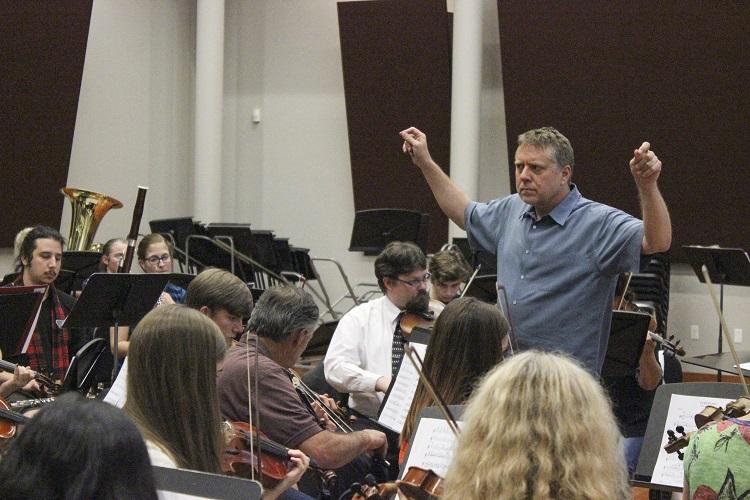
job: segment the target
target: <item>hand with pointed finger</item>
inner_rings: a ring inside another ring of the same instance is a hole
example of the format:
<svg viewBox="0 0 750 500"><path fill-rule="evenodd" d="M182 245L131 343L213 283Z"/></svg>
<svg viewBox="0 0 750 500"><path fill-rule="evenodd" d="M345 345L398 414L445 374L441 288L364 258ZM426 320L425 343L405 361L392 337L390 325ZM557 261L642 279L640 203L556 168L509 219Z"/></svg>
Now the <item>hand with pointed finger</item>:
<svg viewBox="0 0 750 500"><path fill-rule="evenodd" d="M660 174L662 166L662 162L658 158L654 152L650 150L650 143L644 142L639 148L634 151L634 155L629 164L631 172L638 187L641 188L655 186Z"/></svg>

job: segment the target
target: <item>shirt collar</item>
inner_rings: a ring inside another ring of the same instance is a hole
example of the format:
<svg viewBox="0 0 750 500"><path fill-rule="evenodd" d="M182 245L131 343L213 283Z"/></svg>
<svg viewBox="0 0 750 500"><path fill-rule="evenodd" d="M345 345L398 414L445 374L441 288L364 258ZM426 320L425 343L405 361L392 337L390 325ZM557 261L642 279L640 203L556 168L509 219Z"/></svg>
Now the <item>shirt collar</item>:
<svg viewBox="0 0 750 500"><path fill-rule="evenodd" d="M563 226L573 209L578 203L582 196L576 185L572 182L570 185L570 191L566 196L548 215L552 219L559 225ZM521 214L521 217L527 216L534 219L535 213L534 206L524 203L524 208Z"/></svg>
<svg viewBox="0 0 750 500"><path fill-rule="evenodd" d="M385 317L389 320L390 324L394 325L401 311L387 296L384 296L384 301L383 308Z"/></svg>

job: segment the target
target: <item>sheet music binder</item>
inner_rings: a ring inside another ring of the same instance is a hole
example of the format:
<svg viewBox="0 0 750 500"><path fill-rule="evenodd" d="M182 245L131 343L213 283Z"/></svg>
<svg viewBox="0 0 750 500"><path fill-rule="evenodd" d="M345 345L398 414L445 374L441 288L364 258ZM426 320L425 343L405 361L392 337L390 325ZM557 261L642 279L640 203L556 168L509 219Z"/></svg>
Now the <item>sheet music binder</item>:
<svg viewBox="0 0 750 500"><path fill-rule="evenodd" d="M225 500L243 499L252 500L257 500L261 498L262 488L259 482L241 478L184 469L180 469L152 466L156 487L160 492L175 493L183 495L188 495L198 498L207 498Z"/></svg>
<svg viewBox="0 0 750 500"><path fill-rule="evenodd" d="M602 376L612 377L633 375L638 367L646 336L651 318L647 313L617 310L613 311L608 344L602 371Z"/></svg>
<svg viewBox="0 0 750 500"><path fill-rule="evenodd" d="M389 402L392 391L402 373L400 366L396 376L392 379L379 408L377 415L377 422L380 424L396 433L400 433L402 429L393 429L381 423L380 418L384 410ZM425 345L428 345L431 334L431 330L429 330L415 326L408 340L409 343L416 343ZM402 364L410 362L405 354L401 362ZM411 399L413 399L414 395L413 393Z"/></svg>
<svg viewBox="0 0 750 500"><path fill-rule="evenodd" d="M419 415L413 432L409 439L407 454L403 462L400 466L398 479L401 479L405 473L406 465L410 460L411 455L414 450L414 441L419 431L423 419L435 419L444 420L443 414L437 406L431 406L422 410ZM456 420L460 426L466 405L448 405L449 412Z"/></svg>
<svg viewBox="0 0 750 500"><path fill-rule="evenodd" d="M0 287L0 331L0 348L5 359L12 359L25 352L33 332L47 285L36 286Z"/></svg>

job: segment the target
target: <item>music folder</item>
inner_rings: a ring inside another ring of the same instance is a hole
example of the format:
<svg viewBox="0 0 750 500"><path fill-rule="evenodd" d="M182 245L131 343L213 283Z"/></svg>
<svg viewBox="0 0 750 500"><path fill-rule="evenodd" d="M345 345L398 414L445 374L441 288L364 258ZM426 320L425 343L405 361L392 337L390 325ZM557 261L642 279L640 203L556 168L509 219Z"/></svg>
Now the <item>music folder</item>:
<svg viewBox="0 0 750 500"><path fill-rule="evenodd" d="M47 285L40 286L28 286L0 287L0 348L5 359L12 359L26 352L36 325Z"/></svg>
<svg viewBox="0 0 750 500"><path fill-rule="evenodd" d="M59 326L66 328L94 328L116 326L130 326L141 320L155 305L159 297L171 276L167 273L161 274L156 273L142 274L110 273L96 273L91 275L89 281L69 315Z"/></svg>
<svg viewBox="0 0 750 500"><path fill-rule="evenodd" d="M602 370L602 376L628 376L633 374L638 366L645 341L651 317L645 313L617 310L613 312L609 341Z"/></svg>

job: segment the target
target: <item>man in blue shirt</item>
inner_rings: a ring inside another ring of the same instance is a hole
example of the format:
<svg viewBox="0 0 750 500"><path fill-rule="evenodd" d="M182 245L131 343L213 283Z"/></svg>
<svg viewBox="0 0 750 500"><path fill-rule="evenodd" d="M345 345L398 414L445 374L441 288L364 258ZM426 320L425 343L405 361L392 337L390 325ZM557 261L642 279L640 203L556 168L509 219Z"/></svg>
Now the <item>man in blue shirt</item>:
<svg viewBox="0 0 750 500"><path fill-rule="evenodd" d="M621 211L584 198L572 181L574 158L571 143L558 131L547 126L520 134L514 162L517 194L485 203L472 202L430 157L425 134L413 127L401 132L404 150L424 175L440 207L452 221L467 232L472 246L497 254L498 280L508 290L510 311L520 348L564 351L578 359L593 373L599 374L604 360L611 320L611 302L618 273L638 270L639 255L667 251L671 243L671 224L667 208L657 186L662 164L645 141L634 153L629 165L639 193L643 222Z"/></svg>

